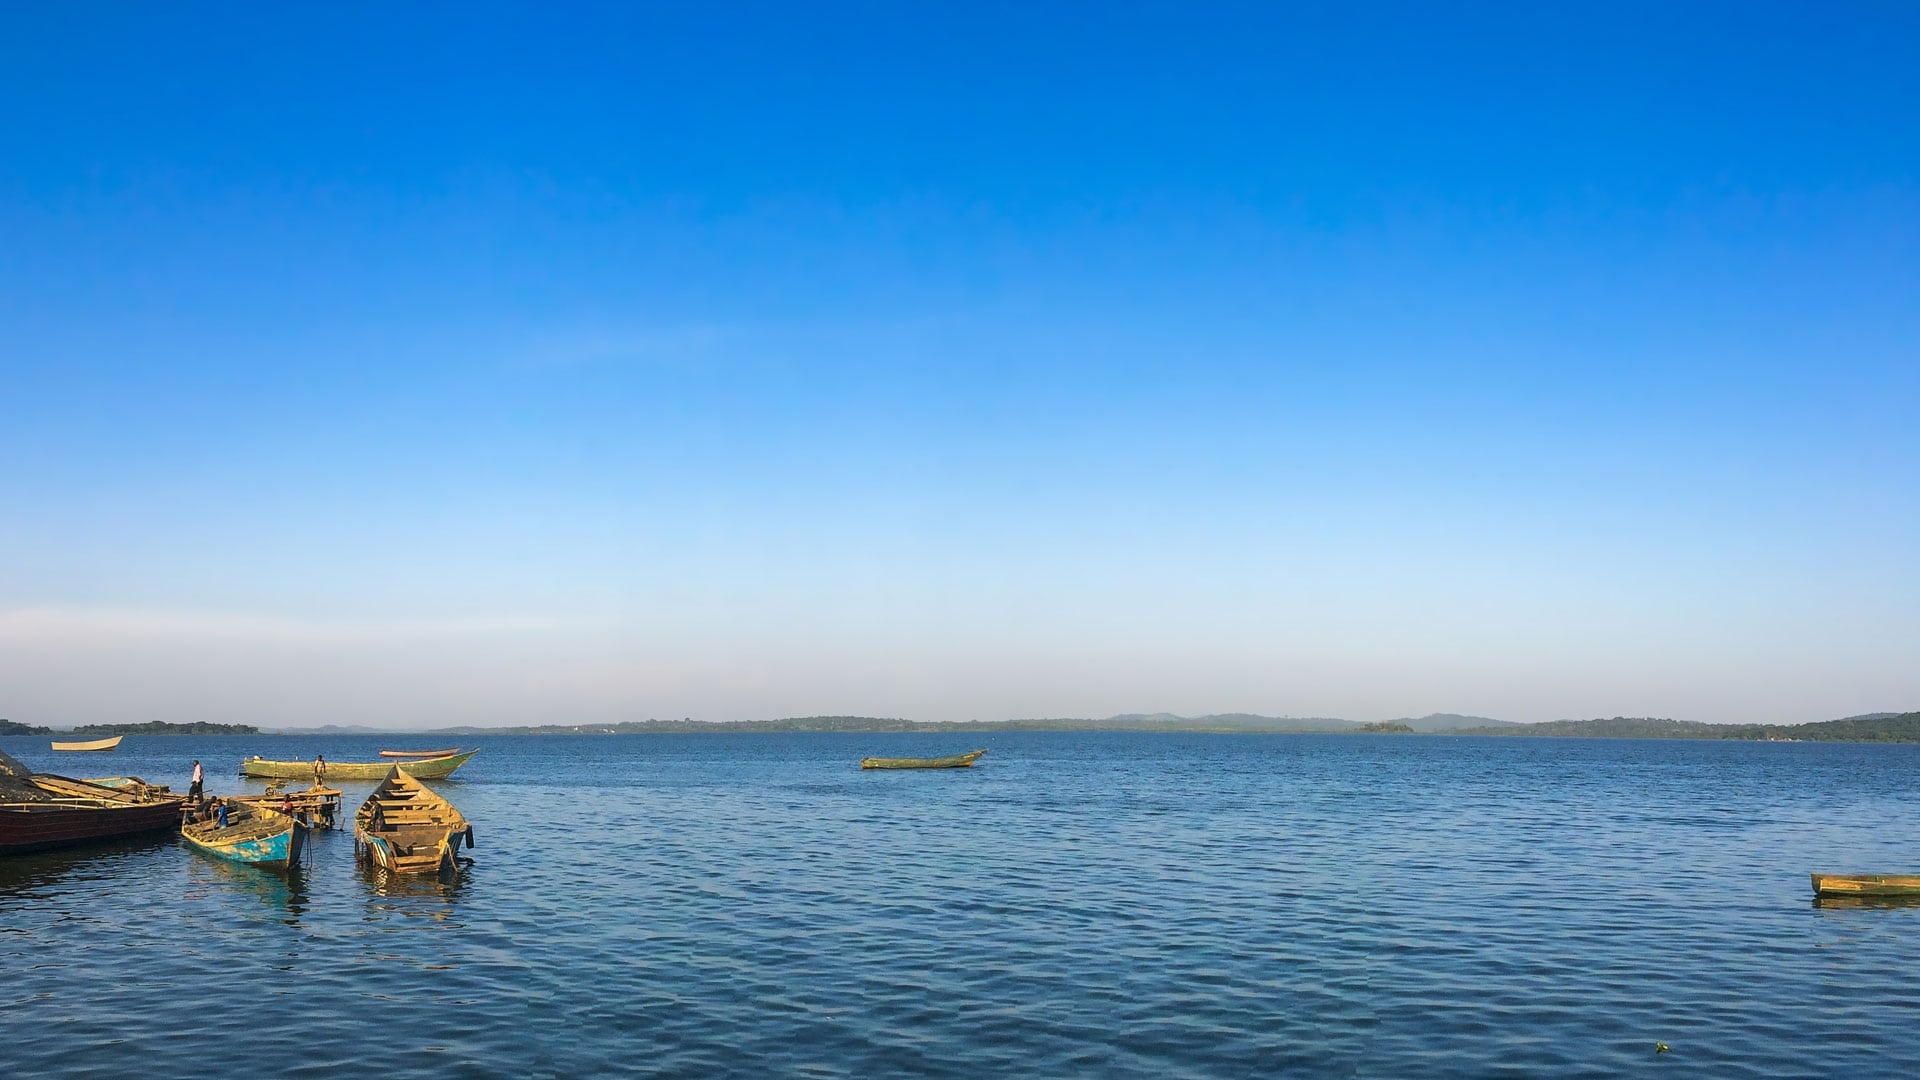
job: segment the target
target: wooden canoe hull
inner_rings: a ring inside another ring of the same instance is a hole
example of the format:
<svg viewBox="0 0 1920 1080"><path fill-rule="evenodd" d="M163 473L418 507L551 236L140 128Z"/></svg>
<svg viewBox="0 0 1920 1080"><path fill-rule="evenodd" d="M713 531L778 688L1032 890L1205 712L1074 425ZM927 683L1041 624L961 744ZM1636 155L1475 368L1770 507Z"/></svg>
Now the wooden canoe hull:
<svg viewBox="0 0 1920 1080"><path fill-rule="evenodd" d="M460 748L455 747L442 750L420 751L382 750L378 752L380 757L392 759L414 759L437 758L454 756L460 753Z"/></svg>
<svg viewBox="0 0 1920 1080"><path fill-rule="evenodd" d="M182 837L189 845L206 854L229 861L286 868L297 865L305 842L307 827L290 817L255 806L248 813L265 817L278 830L258 836L259 829L244 830L239 823L225 830L192 825L182 829Z"/></svg>
<svg viewBox="0 0 1920 1080"><path fill-rule="evenodd" d="M109 738L89 741L51 742L51 748L55 751L110 751L116 748L122 741L122 735Z"/></svg>
<svg viewBox="0 0 1920 1080"><path fill-rule="evenodd" d="M19 854L176 829L180 821L182 800L178 797L113 805L81 806L13 803L0 807L0 855Z"/></svg>
<svg viewBox="0 0 1920 1080"><path fill-rule="evenodd" d="M363 835L363 848L368 858L376 865L392 873L405 874L437 873L454 870L457 866L454 856L456 846L453 833L447 832L435 839L424 843L399 844L389 837L374 835Z"/></svg>
<svg viewBox="0 0 1920 1080"><path fill-rule="evenodd" d="M1810 876L1816 897L1890 897L1909 896L1920 897L1920 875L1848 875L1815 873Z"/></svg>
<svg viewBox="0 0 1920 1080"><path fill-rule="evenodd" d="M414 777L431 779L446 778L478 753L477 749L448 757L414 761L350 762L327 762L325 780L378 780L387 776L389 771L397 767ZM250 777L313 780L314 773L312 761L271 761L255 757L240 763L240 775Z"/></svg>
<svg viewBox="0 0 1920 1080"><path fill-rule="evenodd" d="M267 794L230 797L229 801L242 805L260 805L293 817L310 828L332 829L337 826L343 793L338 789L316 786L308 789Z"/></svg>
<svg viewBox="0 0 1920 1080"><path fill-rule="evenodd" d="M964 754L934 758L885 758L873 757L862 759L859 766L863 769L930 769L963 768L972 766L987 750L982 749Z"/></svg>
<svg viewBox="0 0 1920 1080"><path fill-rule="evenodd" d="M452 872L459 866L454 854L461 839L472 846L472 827L456 807L423 784L400 765L395 765L355 814L355 846L361 857L392 873L407 874Z"/></svg>

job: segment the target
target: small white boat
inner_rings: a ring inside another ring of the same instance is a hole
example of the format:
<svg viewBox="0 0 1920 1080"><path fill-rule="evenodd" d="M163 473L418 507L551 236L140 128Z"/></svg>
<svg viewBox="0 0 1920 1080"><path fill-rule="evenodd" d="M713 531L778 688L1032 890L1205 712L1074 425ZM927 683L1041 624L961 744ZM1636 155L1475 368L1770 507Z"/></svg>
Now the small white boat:
<svg viewBox="0 0 1920 1080"><path fill-rule="evenodd" d="M122 735L109 738L90 741L51 742L51 748L55 751L110 751L116 748L122 740Z"/></svg>

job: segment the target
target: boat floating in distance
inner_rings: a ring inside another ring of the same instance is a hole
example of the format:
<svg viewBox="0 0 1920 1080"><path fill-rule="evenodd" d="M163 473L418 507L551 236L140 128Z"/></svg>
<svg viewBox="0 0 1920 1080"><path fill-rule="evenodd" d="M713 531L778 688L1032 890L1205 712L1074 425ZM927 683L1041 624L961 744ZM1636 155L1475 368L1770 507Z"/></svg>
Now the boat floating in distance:
<svg viewBox="0 0 1920 1080"><path fill-rule="evenodd" d="M958 755L930 758L895 758L871 757L860 760L861 769L937 769L970 767L986 752L985 748Z"/></svg>
<svg viewBox="0 0 1920 1080"><path fill-rule="evenodd" d="M1822 898L1853 897L1920 897L1920 875L1852 875L1812 873L1811 878L1815 896Z"/></svg>
<svg viewBox="0 0 1920 1080"><path fill-rule="evenodd" d="M55 741L50 744L53 751L110 751L116 748L121 743L123 736L115 736L110 738L88 741L69 741L65 742Z"/></svg>
<svg viewBox="0 0 1920 1080"><path fill-rule="evenodd" d="M325 762L325 780L379 780L396 767L415 777L436 779L447 777L477 753L478 749L455 755L415 760L368 762ZM240 763L239 775L249 777L313 780L314 772L313 761L272 761L253 756Z"/></svg>
<svg viewBox="0 0 1920 1080"><path fill-rule="evenodd" d="M182 838L192 846L210 855L231 861L287 869L297 865L308 831L307 825L266 805L229 803L229 819L224 828L215 820L182 826Z"/></svg>

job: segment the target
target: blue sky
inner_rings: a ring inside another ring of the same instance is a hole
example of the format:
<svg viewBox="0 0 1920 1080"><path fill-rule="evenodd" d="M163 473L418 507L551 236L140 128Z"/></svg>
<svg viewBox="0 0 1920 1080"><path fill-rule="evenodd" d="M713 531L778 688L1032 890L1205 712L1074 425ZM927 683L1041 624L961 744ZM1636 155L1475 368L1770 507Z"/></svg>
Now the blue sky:
<svg viewBox="0 0 1920 1080"><path fill-rule="evenodd" d="M1920 174L1920 16L1909 5L1616 5L963 7L936 14L895 5L545 10L485 5L302 12L52 6L0 13L0 716L51 724L136 719L437 724L856 713L938 719L1232 710L1369 719L1446 709L1524 720L1620 714L1785 722L1920 705Z"/></svg>

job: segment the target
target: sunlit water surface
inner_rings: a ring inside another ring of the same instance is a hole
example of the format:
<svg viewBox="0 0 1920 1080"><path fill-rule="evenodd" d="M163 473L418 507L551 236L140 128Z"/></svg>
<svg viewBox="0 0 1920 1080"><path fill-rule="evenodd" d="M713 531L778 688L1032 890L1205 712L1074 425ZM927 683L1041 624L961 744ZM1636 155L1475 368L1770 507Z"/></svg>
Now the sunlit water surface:
<svg viewBox="0 0 1920 1080"><path fill-rule="evenodd" d="M1920 1071L1920 907L1816 907L1809 870L1920 871L1920 747L1659 741L1015 733L994 735L497 737L443 791L476 823L474 860L456 882L389 882L355 865L350 833L321 834L304 871L291 877L215 862L168 839L0 860L0 1075L756 1076L1457 1077L1910 1075ZM397 738L132 738L113 755L53 755L43 739L4 738L0 747L39 768L79 775L134 774L183 789L191 758L207 762L211 792L260 790L232 776L243 755L364 761ZM992 750L972 771L861 773L860 755L953 753L978 743ZM372 786L347 784L350 809Z"/></svg>

